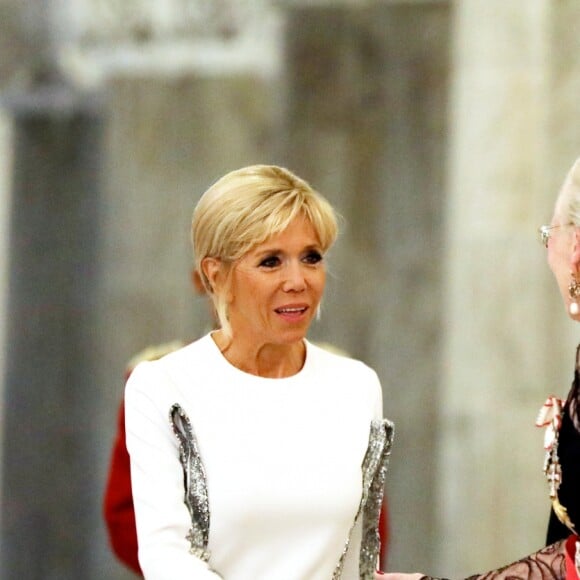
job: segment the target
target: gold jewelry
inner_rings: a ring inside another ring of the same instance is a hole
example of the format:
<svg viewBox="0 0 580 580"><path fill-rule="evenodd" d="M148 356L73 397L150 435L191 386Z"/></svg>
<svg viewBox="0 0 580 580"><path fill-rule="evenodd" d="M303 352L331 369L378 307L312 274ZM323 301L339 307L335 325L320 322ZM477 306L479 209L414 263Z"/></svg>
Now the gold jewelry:
<svg viewBox="0 0 580 580"><path fill-rule="evenodd" d="M580 282L577 277L577 273L571 272L571 280L569 284L568 289L569 296L571 300L569 307L569 313L573 316L580 314L580 306L578 303L578 299L580 299Z"/></svg>
<svg viewBox="0 0 580 580"><path fill-rule="evenodd" d="M549 488L549 495L554 512L560 521L573 532L576 533L574 525L569 516L565 507L559 502L558 491L562 482L562 470L558 454L559 437L565 405L563 401L551 395L546 401L540 411L536 420L536 426L546 428L544 440L544 448L546 452L544 461L543 470L547 480Z"/></svg>
<svg viewBox="0 0 580 580"><path fill-rule="evenodd" d="M559 432L556 432L555 439L551 450L547 452L544 470L549 486L549 494L554 512L559 520L574 533L576 533L574 525L569 516L566 508L560 502L558 496L558 490L562 481L562 472L557 452Z"/></svg>

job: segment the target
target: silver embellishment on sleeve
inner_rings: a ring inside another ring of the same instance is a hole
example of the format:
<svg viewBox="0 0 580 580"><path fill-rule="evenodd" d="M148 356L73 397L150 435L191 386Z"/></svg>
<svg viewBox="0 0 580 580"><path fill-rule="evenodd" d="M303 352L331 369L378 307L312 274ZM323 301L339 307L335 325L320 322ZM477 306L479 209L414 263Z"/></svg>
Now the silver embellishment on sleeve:
<svg viewBox="0 0 580 580"><path fill-rule="evenodd" d="M368 461L363 462L363 475L364 487L367 491L367 497L363 509L363 523L361 549L359 568L361 578L374 578L380 546L380 540L378 530L378 524L383 501L384 485L394 434L394 424L388 420L372 422L369 440L369 447L367 453Z"/></svg>
<svg viewBox="0 0 580 580"><path fill-rule="evenodd" d="M205 562L209 562L210 554L207 549L208 544L210 520L208 495L206 475L199 451L198 444L189 419L180 405L176 403L170 408L170 425L179 442L179 453L184 475L184 502L189 510L192 525L186 538L190 543L190 553L201 559Z"/></svg>
<svg viewBox="0 0 580 580"><path fill-rule="evenodd" d="M368 447L361 466L362 472L362 492L360 504L346 541L344 549L333 573L332 580L339 580L342 574L344 562L349 546L352 533L362 514L362 532L361 549L359 559L359 573L361 580L372 580L375 576L376 565L380 547L378 524L383 497L384 485L394 434L394 424L387 419L371 421Z"/></svg>

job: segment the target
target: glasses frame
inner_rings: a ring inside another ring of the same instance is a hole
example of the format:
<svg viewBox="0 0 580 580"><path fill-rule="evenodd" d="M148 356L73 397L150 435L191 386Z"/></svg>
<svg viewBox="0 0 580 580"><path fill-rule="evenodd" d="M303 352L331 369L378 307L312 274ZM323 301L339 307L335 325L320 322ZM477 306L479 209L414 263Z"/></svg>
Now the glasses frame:
<svg viewBox="0 0 580 580"><path fill-rule="evenodd" d="M543 225L538 228L538 232L540 241L545 248L548 248L548 242L552 235L552 230L563 227L573 226L575 224L569 223L570 224L548 225Z"/></svg>

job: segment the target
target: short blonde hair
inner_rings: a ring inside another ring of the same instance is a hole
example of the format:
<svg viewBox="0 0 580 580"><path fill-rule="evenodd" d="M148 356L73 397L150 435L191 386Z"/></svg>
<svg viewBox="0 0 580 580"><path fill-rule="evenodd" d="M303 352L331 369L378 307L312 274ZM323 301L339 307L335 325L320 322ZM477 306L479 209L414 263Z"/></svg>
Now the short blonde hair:
<svg viewBox="0 0 580 580"><path fill-rule="evenodd" d="M580 158L578 158L573 165L567 174L557 199L555 209L555 214L561 219L563 223L568 223L576 226L580 226Z"/></svg>
<svg viewBox="0 0 580 580"><path fill-rule="evenodd" d="M326 252L333 244L338 234L337 215L329 202L306 182L287 169L272 165L252 165L227 173L211 186L200 199L193 213L192 222L192 240L196 267L199 271L207 291L211 295L219 322L226 335L232 336L227 318L226 291L218 294L213 291L201 265L202 261L208 257L219 259L227 267L228 279L231 272L231 264L242 257L249 251L272 236L284 231L297 216L302 214L310 221L317 235L322 251Z"/></svg>

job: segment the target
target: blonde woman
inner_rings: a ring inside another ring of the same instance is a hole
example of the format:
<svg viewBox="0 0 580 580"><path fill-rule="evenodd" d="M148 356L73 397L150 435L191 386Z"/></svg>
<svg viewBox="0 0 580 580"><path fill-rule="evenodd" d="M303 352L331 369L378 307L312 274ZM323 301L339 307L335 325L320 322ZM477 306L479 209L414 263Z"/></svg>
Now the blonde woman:
<svg viewBox="0 0 580 580"><path fill-rule="evenodd" d="M146 579L309 580L375 578L379 542L377 530L385 472L394 426L382 417L381 387L376 373L362 362L326 351L306 340L307 332L320 307L326 280L325 258L338 233L334 209L309 184L284 168L258 164L226 174L205 192L195 209L191 226L196 266L213 303L221 327L158 361L139 364L128 381L125 394L127 445L131 459L131 473L141 567Z"/></svg>

